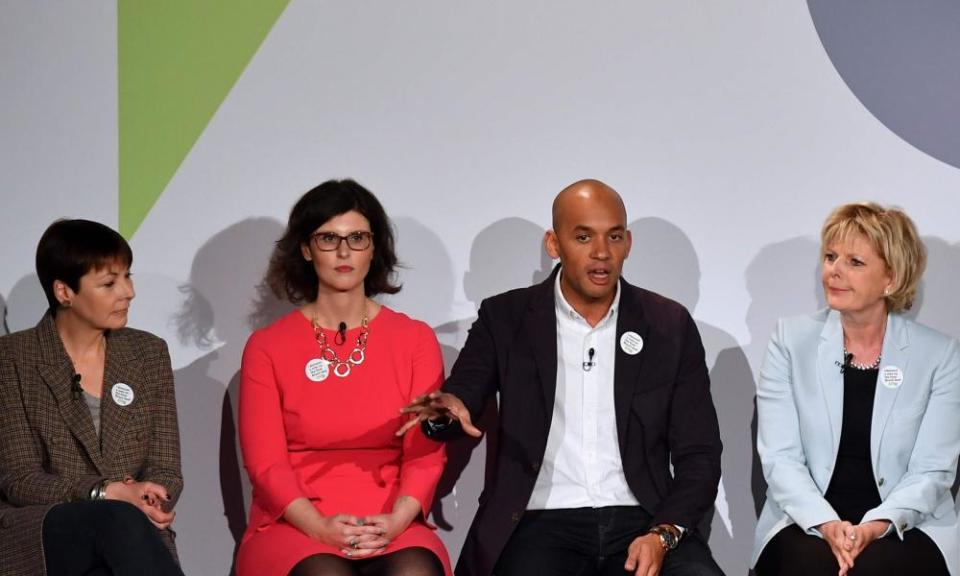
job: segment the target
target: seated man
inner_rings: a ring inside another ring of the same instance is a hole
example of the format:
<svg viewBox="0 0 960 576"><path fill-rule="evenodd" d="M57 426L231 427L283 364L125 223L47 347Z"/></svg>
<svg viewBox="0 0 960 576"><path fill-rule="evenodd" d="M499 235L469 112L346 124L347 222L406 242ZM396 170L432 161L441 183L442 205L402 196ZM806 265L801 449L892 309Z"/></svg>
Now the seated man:
<svg viewBox="0 0 960 576"><path fill-rule="evenodd" d="M632 243L621 196L600 181L586 180L569 185L553 203L553 228L545 235L545 249L561 263L546 282L485 299L458 359L441 391L418 398L404 410L416 415L400 432L420 422L428 435L441 441L462 431L479 437L474 421L493 393L500 393L499 441L494 478L486 487L455 571L458 576L571 575L722 575L696 527L715 500L720 473L721 443L700 336L691 315L678 303L624 282L619 275Z"/></svg>

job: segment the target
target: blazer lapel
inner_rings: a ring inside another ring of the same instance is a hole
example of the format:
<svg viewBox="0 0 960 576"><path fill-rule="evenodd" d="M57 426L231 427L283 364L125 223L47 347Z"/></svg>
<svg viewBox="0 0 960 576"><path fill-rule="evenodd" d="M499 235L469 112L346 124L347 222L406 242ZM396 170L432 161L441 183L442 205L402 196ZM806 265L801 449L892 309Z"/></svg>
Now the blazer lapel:
<svg viewBox="0 0 960 576"><path fill-rule="evenodd" d="M618 438L622 455L626 452L627 425L629 421L629 412L636 385L641 381L641 371L649 349L645 344L638 353L633 355L626 353L620 343L621 336L627 332L635 332L646 343L649 331L649 326L645 319L641 303L633 287L621 278L620 287L619 309L617 309L614 378L614 400Z"/></svg>
<svg viewBox="0 0 960 576"><path fill-rule="evenodd" d="M556 303L554 289L559 266L554 269L549 278L536 287L536 292L530 297L526 316L522 322L518 340L530 343L542 389L548 424L549 424L555 400L557 372L557 334Z"/></svg>
<svg viewBox="0 0 960 576"><path fill-rule="evenodd" d="M817 361L821 389L825 412L829 420L832 437L833 455L837 454L842 427L843 401L843 376L838 362L843 363L843 333L839 313L831 309L827 315L826 321L821 333L821 338L818 350Z"/></svg>
<svg viewBox="0 0 960 576"><path fill-rule="evenodd" d="M129 346L121 346L114 336L108 335L107 356L104 378L104 385L101 406L101 448L104 463L109 463L113 461L118 450L121 450L125 440L124 431L131 414L137 409L137 404L146 400L142 383L144 376L141 371L142 361Z"/></svg>
<svg viewBox="0 0 960 576"><path fill-rule="evenodd" d="M884 429L892 411L908 370L908 360L909 334L907 324L902 318L894 314L888 314L887 328L881 352L882 360L876 388L871 425L871 456L875 467L879 461L879 451ZM885 373L890 379L890 384L885 384Z"/></svg>
<svg viewBox="0 0 960 576"><path fill-rule="evenodd" d="M75 398L72 389L73 365L60 340L53 317L48 313L41 320L36 329L42 359L39 369L40 376L55 398L62 417L72 435L76 437L99 472L103 474L100 446L89 410L82 398Z"/></svg>

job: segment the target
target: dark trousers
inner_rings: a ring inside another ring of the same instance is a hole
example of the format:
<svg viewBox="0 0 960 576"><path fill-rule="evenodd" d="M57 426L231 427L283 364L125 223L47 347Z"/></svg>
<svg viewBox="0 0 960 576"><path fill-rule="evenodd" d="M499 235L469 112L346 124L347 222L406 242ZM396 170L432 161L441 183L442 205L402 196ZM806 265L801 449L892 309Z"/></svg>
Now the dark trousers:
<svg viewBox="0 0 960 576"><path fill-rule="evenodd" d="M527 576L533 574L556 576L624 576L627 548L634 539L646 533L651 517L640 506L617 506L613 507L526 511L500 557L494 571L497 576ZM660 574L664 576L724 576L712 558L709 549L699 536L691 533L686 535L676 549L667 553Z"/></svg>
<svg viewBox="0 0 960 576"><path fill-rule="evenodd" d="M852 576L874 576L915 574L927 576L949 576L943 556L934 542L920 530L912 529L905 532L903 541L895 534L890 534L869 544L854 561L854 567L848 574ZM755 567L755 575L760 576L835 576L839 570L839 565L827 542L819 537L807 534L799 526L791 525L779 532L765 547Z"/></svg>
<svg viewBox="0 0 960 576"><path fill-rule="evenodd" d="M138 508L126 502L109 500L72 502L55 505L45 516L42 530L45 561L48 576L184 576L161 539L158 530Z"/></svg>

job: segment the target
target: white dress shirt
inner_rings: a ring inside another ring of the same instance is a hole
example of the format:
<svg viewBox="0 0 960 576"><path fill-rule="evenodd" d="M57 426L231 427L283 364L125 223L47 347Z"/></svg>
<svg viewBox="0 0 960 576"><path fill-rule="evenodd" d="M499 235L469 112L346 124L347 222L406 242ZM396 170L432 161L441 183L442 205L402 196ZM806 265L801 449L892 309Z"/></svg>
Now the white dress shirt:
<svg viewBox="0 0 960 576"><path fill-rule="evenodd" d="M557 327L557 368L556 393L547 445L537 480L527 509L550 509L598 507L639 504L629 488L624 474L619 450L614 405L614 364L616 345L616 319L620 297L619 285L608 313L594 328L568 304L560 288L561 271L556 280L555 289Z"/></svg>

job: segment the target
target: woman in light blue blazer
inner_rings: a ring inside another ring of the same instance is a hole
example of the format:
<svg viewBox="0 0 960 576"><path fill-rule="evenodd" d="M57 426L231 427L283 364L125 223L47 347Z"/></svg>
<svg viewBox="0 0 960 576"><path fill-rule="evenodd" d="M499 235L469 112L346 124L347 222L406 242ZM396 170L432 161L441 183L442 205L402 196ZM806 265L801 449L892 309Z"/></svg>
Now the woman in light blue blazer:
<svg viewBox="0 0 960 576"><path fill-rule="evenodd" d="M939 574L960 576L957 511L950 490L955 477L960 449L960 349L956 340L905 318L901 313L911 307L926 260L926 251L911 220L902 212L872 204L843 205L830 215L822 230L822 281L828 308L809 316L781 320L771 340L757 384L758 449L769 490L757 527L752 563L759 576L791 574Z"/></svg>

